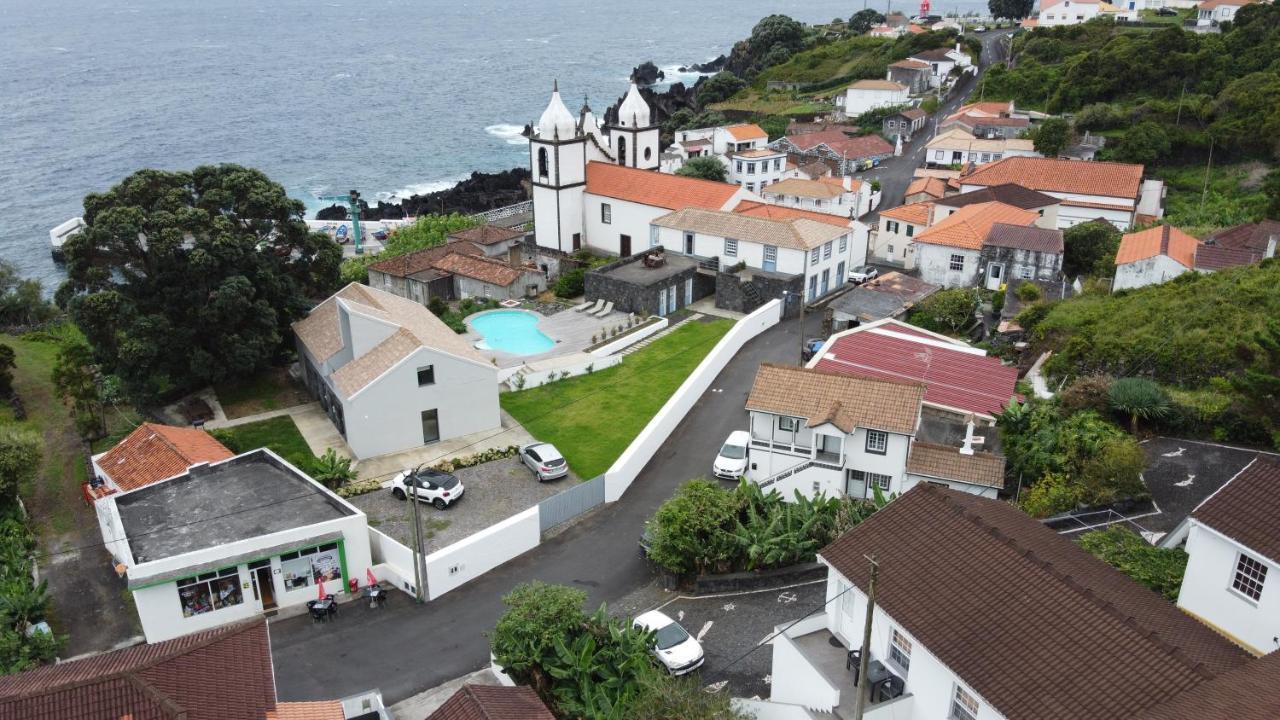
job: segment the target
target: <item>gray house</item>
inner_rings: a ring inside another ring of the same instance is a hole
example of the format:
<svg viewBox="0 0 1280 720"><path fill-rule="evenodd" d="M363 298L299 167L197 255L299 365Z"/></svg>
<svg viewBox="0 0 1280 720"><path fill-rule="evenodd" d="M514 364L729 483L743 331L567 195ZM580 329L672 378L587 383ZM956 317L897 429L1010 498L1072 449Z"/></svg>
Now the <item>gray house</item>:
<svg viewBox="0 0 1280 720"><path fill-rule="evenodd" d="M932 68L930 64L921 60L905 59L888 65L887 79L905 85L909 88L909 94L916 95L926 92L930 86L930 78L932 74Z"/></svg>
<svg viewBox="0 0 1280 720"><path fill-rule="evenodd" d="M353 283L316 306L307 317L293 324L299 356L307 386L318 399L357 458L378 456L500 427L497 368L420 303L384 291Z"/></svg>
<svg viewBox="0 0 1280 720"><path fill-rule="evenodd" d="M384 260L368 267L369 285L425 305L433 298L448 300L470 297L486 297L500 299L533 297L547 288L547 274L526 258L521 232L494 241L486 231L490 229L510 233L507 229L482 226L450 236L447 244Z"/></svg>
<svg viewBox="0 0 1280 720"><path fill-rule="evenodd" d="M980 257L979 268L986 268L986 278L1003 278L1005 283L1012 286L1023 280L1056 280L1061 272L1064 247L1062 230L1032 226L1028 227L995 222L983 241Z"/></svg>

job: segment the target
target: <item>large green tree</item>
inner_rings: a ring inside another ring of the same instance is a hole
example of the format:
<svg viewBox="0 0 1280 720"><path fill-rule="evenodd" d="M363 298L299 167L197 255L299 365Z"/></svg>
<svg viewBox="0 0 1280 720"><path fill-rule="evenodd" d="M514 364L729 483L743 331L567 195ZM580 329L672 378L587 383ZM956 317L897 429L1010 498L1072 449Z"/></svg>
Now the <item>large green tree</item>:
<svg viewBox="0 0 1280 720"><path fill-rule="evenodd" d="M716 181L724 182L727 175L727 170L723 162L714 157L707 156L693 158L687 161L676 171L677 175Z"/></svg>
<svg viewBox="0 0 1280 720"><path fill-rule="evenodd" d="M84 202L86 228L65 243L68 279L58 291L58 302L68 309L107 371L118 373L130 393L141 400L249 374L280 358L288 346L291 322L304 315L314 300L334 290L342 251L329 237L309 230L303 220L304 207L261 172L235 165L201 166L187 173L141 169L104 193L90 194Z"/></svg>
<svg viewBox="0 0 1280 720"><path fill-rule="evenodd" d="M994 18L999 19L1009 19L1018 20L1029 16L1033 10L1034 0L988 0L988 8Z"/></svg>
<svg viewBox="0 0 1280 720"><path fill-rule="evenodd" d="M1171 149L1171 144L1168 134L1162 125L1152 121L1145 121L1133 126L1125 132L1115 152L1115 159L1125 162L1149 165L1167 157Z"/></svg>
<svg viewBox="0 0 1280 720"><path fill-rule="evenodd" d="M1114 273L1114 262L1121 238L1121 233L1114 225L1104 221L1093 221L1072 226L1064 231L1064 244L1063 273L1069 277L1084 275L1108 277Z"/></svg>
<svg viewBox="0 0 1280 720"><path fill-rule="evenodd" d="M847 27L852 32L858 34L864 34L870 31L874 27L883 23L885 19L883 15L874 9L870 8L864 8L850 17Z"/></svg>
<svg viewBox="0 0 1280 720"><path fill-rule="evenodd" d="M1043 121L1032 133L1035 150L1042 155L1049 158L1058 157L1072 141L1072 132L1070 123L1066 120L1061 118L1050 118Z"/></svg>
<svg viewBox="0 0 1280 720"><path fill-rule="evenodd" d="M722 71L700 83L697 88L697 98L700 105L704 106L726 100L744 87L746 83L730 72Z"/></svg>

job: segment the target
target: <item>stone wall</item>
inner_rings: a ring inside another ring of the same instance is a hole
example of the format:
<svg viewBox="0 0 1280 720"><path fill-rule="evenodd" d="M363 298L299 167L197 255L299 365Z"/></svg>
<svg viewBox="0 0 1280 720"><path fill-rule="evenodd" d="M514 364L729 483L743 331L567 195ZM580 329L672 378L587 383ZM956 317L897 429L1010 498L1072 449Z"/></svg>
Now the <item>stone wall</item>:
<svg viewBox="0 0 1280 720"><path fill-rule="evenodd" d="M715 281L716 307L736 312L750 313L768 301L782 297L785 292L800 294L803 289L803 275L786 276L778 274L770 274L754 273L750 279L745 281L739 273L718 272ZM799 306L795 301L783 304L783 318L795 317L799 312ZM742 288L747 283L754 287L754 299Z"/></svg>
<svg viewBox="0 0 1280 720"><path fill-rule="evenodd" d="M554 281L562 274L584 266L582 262L573 257L570 253L537 245L533 235L529 234L518 244L513 244L513 248L521 248L521 262L531 262L547 275L549 286L554 286Z"/></svg>
<svg viewBox="0 0 1280 720"><path fill-rule="evenodd" d="M660 310L659 293L674 285L677 287L675 308L668 308L668 314L685 306L685 282L691 278L693 282L692 300L696 301L715 292L715 282L711 277L698 274L697 267L693 266L648 285L642 285L610 276L608 272L632 263L641 261L648 255L663 252L661 245L590 270L585 277L585 299L589 301L604 299L615 303L615 310L656 315Z"/></svg>

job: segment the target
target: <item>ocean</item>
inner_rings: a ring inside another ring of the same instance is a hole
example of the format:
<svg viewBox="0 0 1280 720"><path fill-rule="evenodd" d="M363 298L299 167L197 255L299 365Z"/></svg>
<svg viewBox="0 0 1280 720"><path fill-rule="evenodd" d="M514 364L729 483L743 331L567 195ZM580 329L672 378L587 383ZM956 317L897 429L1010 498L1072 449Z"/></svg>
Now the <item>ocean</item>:
<svg viewBox="0 0 1280 720"><path fill-rule="evenodd" d="M358 189L369 200L444 189L474 170L497 171L527 163L520 129L543 111L554 79L575 112L585 96L598 114L625 92L631 68L649 59L672 75L678 66L708 60L728 51L763 16L780 12L810 23L848 16L865 5L827 0L707 0L686 4L641 0L619 3L560 0L526 3L480 1L168 0L0 0L0 26L7 45L0 57L0 255L53 290L63 275L48 254L48 229L80 213L84 194L105 190L138 168L188 169L200 164L230 162L259 168L315 210L318 196ZM933 12L982 10L985 1L936 4Z"/></svg>

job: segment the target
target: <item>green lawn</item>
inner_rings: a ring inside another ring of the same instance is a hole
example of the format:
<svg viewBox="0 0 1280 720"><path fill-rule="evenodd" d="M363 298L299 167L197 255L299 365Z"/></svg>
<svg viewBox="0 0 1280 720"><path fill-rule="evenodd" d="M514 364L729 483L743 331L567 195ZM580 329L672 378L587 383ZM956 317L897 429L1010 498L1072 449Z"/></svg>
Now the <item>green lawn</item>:
<svg viewBox="0 0 1280 720"><path fill-rule="evenodd" d="M211 434L229 449L238 454L263 447L267 447L303 471L310 472L314 466L316 459L291 417L284 415L264 420L231 427L211 430Z"/></svg>
<svg viewBox="0 0 1280 720"><path fill-rule="evenodd" d="M215 391L226 415L230 419L301 405L311 401L304 387L290 378L285 368L267 368L251 377L218 385Z"/></svg>
<svg viewBox="0 0 1280 720"><path fill-rule="evenodd" d="M621 365L588 375L571 378L545 386L501 394L501 405L536 438L554 444L566 457L572 470L582 479L590 479L606 471L716 343L734 324L728 320L716 320L709 322L691 322L645 348L626 357Z"/></svg>

